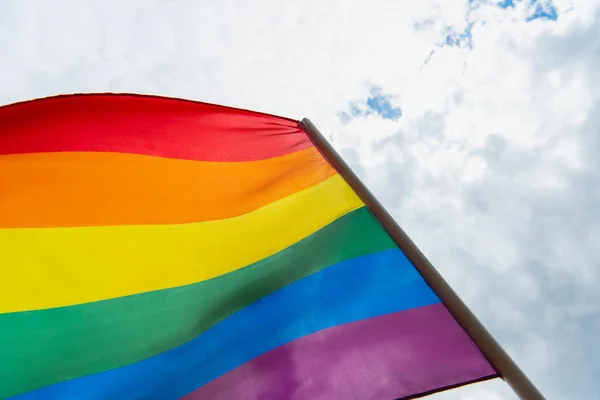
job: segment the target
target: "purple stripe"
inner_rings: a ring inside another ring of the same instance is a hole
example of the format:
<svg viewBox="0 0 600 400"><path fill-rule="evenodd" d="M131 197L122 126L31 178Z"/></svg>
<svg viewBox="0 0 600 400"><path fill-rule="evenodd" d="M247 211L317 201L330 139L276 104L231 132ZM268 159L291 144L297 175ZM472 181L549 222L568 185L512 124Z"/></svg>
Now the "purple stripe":
<svg viewBox="0 0 600 400"><path fill-rule="evenodd" d="M408 397L497 375L495 371L466 334L442 304L435 304L334 327L306 336L266 353L220 377L186 396L184 400L209 399L328 399L391 399Z"/></svg>

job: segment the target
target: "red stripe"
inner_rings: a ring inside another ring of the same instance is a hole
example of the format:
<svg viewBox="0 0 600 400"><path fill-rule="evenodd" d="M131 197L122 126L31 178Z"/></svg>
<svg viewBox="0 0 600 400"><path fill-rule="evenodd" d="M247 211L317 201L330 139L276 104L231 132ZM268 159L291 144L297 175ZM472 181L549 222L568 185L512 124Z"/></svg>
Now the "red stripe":
<svg viewBox="0 0 600 400"><path fill-rule="evenodd" d="M129 153L185 159L211 161L250 161L271 158L295 152L312 146L309 139L293 120L249 111L184 100L151 96L123 94L82 94L47 98L0 107L0 154L78 151L113 152Z"/></svg>

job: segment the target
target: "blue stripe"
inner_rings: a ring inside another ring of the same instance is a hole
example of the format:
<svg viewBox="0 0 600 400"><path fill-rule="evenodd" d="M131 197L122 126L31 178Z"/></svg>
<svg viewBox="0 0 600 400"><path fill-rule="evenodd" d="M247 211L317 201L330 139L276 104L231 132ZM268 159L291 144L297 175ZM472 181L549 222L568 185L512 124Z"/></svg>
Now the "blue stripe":
<svg viewBox="0 0 600 400"><path fill-rule="evenodd" d="M134 364L100 373L63 382L15 397L13 399L77 399L176 399L266 352L306 335L331 327L359 320L437 303L438 299L400 250L392 249L344 261L293 283L267 296L234 314L186 344Z"/></svg>

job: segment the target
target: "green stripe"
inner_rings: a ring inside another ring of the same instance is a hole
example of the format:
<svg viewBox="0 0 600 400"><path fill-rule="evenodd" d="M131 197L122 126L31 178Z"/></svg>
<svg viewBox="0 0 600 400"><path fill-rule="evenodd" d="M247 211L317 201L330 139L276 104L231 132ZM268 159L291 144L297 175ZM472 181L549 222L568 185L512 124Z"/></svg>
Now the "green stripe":
<svg viewBox="0 0 600 400"><path fill-rule="evenodd" d="M333 264L356 257L395 247L392 241L365 207L344 216L305 239L274 255L242 269L214 279L186 286L79 305L51 309L4 314L0 314L0 398L9 393L21 393L61 381L122 366L144 359L182 344L197 336L236 311L284 286Z"/></svg>

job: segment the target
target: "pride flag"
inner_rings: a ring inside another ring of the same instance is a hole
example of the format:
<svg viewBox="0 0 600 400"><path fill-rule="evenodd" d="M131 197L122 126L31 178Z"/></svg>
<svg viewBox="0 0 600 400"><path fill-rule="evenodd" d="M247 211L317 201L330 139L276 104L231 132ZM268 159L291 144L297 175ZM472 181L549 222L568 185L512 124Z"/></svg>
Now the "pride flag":
<svg viewBox="0 0 600 400"><path fill-rule="evenodd" d="M0 107L0 398L31 399L384 399L407 398L497 376L494 369L342 176L329 164L295 120L197 102L148 96L100 94L61 96Z"/></svg>

